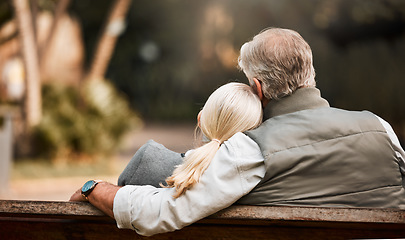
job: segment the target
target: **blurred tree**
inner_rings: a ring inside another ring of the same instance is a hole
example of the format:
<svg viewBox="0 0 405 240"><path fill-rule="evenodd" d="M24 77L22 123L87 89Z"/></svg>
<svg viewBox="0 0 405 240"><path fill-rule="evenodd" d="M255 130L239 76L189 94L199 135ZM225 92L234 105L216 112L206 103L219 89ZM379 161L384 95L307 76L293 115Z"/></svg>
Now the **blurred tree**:
<svg viewBox="0 0 405 240"><path fill-rule="evenodd" d="M99 40L97 46L91 66L88 74L87 79L92 80L99 80L103 79L113 52L117 41L118 36L124 31L125 27L125 18L131 3L131 0L115 0L112 7Z"/></svg>
<svg viewBox="0 0 405 240"><path fill-rule="evenodd" d="M20 55L21 48L24 57L27 76L27 90L25 100L27 122L26 131L29 135L18 132L17 145L17 157L30 157L34 154L41 154L51 160L56 157L68 158L75 155L79 156L111 153L118 145L120 139L129 129L140 126L141 122L134 112L128 107L127 101L108 81L104 81L104 73L114 49L116 40L119 34L123 29L123 21L131 0L115 0L112 8L105 7L111 11L109 15L105 14L96 22L97 26L108 16L104 32L101 36L90 72L103 81L96 83L84 83L77 89L79 79L71 81L66 80L66 75L72 76L72 72L77 72L77 67L82 68L81 59L81 42L77 41L77 37L81 37L79 25L70 17L66 13L72 0L12 0L11 2L15 10L21 44L14 44L13 52L7 53L7 57ZM0 32L0 44L14 38L17 34L2 34L11 28L3 28L3 22L7 20L7 15L0 11L0 30L6 29ZM32 93L33 83L35 82L37 92ZM3 45L0 49L0 54L4 51L7 46ZM84 103L85 107L77 108L79 102ZM41 100L41 82L44 95ZM34 102L40 111L32 108ZM40 106L43 99L43 110ZM8 26L13 26L13 20ZM41 79L41 69L44 77ZM29 143L36 143L34 147ZM2 67L2 63L0 69L0 78ZM42 118L38 118L38 112ZM109 5L113 2L108 0Z"/></svg>
<svg viewBox="0 0 405 240"><path fill-rule="evenodd" d="M41 121L42 110L41 109L41 90L40 77L37 46L36 43L34 30L29 1L25 0L12 0L17 21L18 22L19 36L22 48L22 55L24 56L24 60L26 72L26 95L24 101L24 110L26 122L28 128L35 126Z"/></svg>
<svg viewBox="0 0 405 240"><path fill-rule="evenodd" d="M172 0L153 1L139 0L128 9L126 31L119 37L105 75L110 80L129 97L133 108L140 112L147 120L192 121L208 95L218 86L232 80L246 81L245 75L237 70L237 57L240 46L266 27L283 27L297 30L309 43L313 50L318 86L333 106L356 110L368 109L378 114L393 124L398 132L405 131L405 99L401 91L405 86L404 76L405 34L404 28L405 0L307 0L303 1L289 0L282 1L274 0L208 0L204 1ZM100 38L100 25L111 10L111 0L98 0L96 6L92 0L72 0L68 12L82 23L86 55L86 69L90 69L98 48L97 44ZM52 4L58 1L46 0Z"/></svg>
<svg viewBox="0 0 405 240"><path fill-rule="evenodd" d="M59 0L55 8L53 16L53 20L47 37L46 37L44 42L39 46L39 53L38 51L40 62L40 69L44 69L45 56L47 56L47 51L51 48L47 47L52 43L52 41L55 35L55 33L58 27L59 22L62 16L65 14L68 7L71 1L72 0Z"/></svg>

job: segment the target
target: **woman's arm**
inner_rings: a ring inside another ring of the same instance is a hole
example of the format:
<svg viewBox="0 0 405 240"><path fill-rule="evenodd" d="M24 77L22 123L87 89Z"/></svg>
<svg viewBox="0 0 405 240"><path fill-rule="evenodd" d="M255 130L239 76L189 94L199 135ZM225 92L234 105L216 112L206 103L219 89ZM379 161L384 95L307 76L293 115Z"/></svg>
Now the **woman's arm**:
<svg viewBox="0 0 405 240"><path fill-rule="evenodd" d="M178 198L173 198L175 188L158 188L146 185L142 186L130 185L119 187L105 182L99 183L89 195L89 202L110 216L115 218L118 227L135 230L138 234L148 236L160 233L173 231L184 227L229 206L251 191L261 180L265 173L264 161L258 145L243 133L237 133L222 145L210 165L201 177L199 183L195 185ZM72 196L71 201L86 201L81 195L81 189Z"/></svg>
<svg viewBox="0 0 405 240"><path fill-rule="evenodd" d="M265 173L265 168L263 158L259 148L255 142L245 135L241 133L237 133L222 145L210 165L201 177L200 181L178 198L172 198L175 192L175 188L157 188L150 186L142 186L128 185L123 187L118 191L114 200L114 213L115 219L119 228L128 228L137 231L138 234L148 236L160 233L173 231L184 227L231 205L253 189L261 180Z"/></svg>

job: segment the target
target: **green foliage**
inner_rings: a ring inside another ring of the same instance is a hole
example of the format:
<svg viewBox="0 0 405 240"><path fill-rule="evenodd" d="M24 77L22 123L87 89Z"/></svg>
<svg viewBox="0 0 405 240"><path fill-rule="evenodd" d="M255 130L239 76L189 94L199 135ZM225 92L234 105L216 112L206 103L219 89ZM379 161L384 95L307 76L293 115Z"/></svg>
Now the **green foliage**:
<svg viewBox="0 0 405 240"><path fill-rule="evenodd" d="M86 84L80 93L76 88L63 86L51 85L45 85L43 88L43 118L41 123L34 131L34 140L38 154L55 159L56 158L80 157L92 155L104 155L112 153L118 146L121 139L127 131L142 123L139 119L130 109L125 98L120 95L111 84L105 81L91 81Z"/></svg>

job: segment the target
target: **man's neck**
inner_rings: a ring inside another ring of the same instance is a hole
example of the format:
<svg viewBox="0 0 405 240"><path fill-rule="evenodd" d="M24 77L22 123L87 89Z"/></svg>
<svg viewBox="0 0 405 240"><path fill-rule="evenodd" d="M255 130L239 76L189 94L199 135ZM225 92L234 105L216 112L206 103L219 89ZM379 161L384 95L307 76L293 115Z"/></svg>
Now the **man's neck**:
<svg viewBox="0 0 405 240"><path fill-rule="evenodd" d="M303 110L324 107L329 107L329 103L321 97L319 89L312 87L302 88L298 89L290 95L282 98L278 100L270 100L264 109L264 120L276 116L290 113Z"/></svg>

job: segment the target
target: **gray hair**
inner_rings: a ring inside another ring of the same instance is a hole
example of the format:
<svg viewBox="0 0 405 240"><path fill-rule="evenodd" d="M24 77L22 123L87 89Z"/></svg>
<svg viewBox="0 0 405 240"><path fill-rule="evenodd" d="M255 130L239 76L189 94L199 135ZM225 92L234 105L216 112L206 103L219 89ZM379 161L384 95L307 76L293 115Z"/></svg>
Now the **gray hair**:
<svg viewBox="0 0 405 240"><path fill-rule="evenodd" d="M300 87L316 87L315 76L315 71L313 65L311 48L305 40L297 32L287 29L273 28L269 28L256 35L251 41L244 44L241 48L238 60L239 67L245 74L252 85L254 77L262 82L262 90L265 97L269 99L278 99L291 94Z"/></svg>

